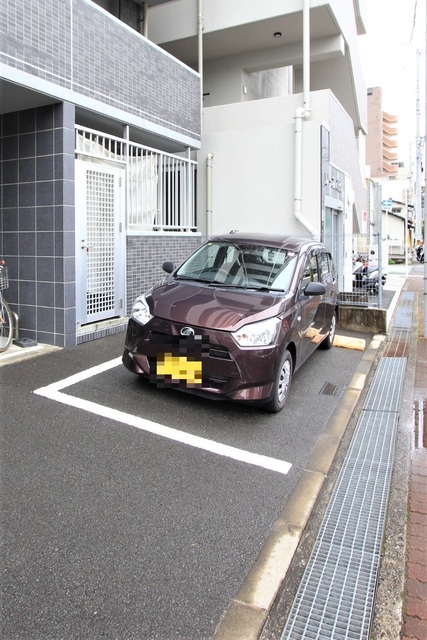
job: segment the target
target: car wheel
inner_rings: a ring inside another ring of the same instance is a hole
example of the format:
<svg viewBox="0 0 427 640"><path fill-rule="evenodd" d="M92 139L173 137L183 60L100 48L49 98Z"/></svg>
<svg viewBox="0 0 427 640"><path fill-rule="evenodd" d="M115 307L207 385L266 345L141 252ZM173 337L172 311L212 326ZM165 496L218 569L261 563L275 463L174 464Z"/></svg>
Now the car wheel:
<svg viewBox="0 0 427 640"><path fill-rule="evenodd" d="M332 347L335 336L336 330L336 313L334 312L332 316L331 322L330 326L329 331L326 337L320 344L321 348L325 349L329 349Z"/></svg>
<svg viewBox="0 0 427 640"><path fill-rule="evenodd" d="M275 413L279 412L285 404L288 396L291 384L293 371L293 363L291 355L289 351L285 350L276 378L274 385L274 394L270 400L263 407L270 412Z"/></svg>

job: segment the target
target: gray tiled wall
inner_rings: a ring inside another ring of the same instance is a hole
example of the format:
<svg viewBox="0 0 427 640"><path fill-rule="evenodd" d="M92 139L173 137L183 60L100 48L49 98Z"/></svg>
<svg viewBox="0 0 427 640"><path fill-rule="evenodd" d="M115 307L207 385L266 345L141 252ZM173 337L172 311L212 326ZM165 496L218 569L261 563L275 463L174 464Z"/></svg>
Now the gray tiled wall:
<svg viewBox="0 0 427 640"><path fill-rule="evenodd" d="M133 302L138 295L146 291L165 276L161 266L167 260L173 261L178 265L193 251L199 246L202 240L200 236L167 237L163 235L158 237L152 236L128 236L127 241L127 312L130 313Z"/></svg>
<svg viewBox="0 0 427 640"><path fill-rule="evenodd" d="M148 41L135 31L105 12L88 0L3 0L0 4L0 62L90 98L140 117L157 125L178 132L196 140L200 141L200 79L197 75Z"/></svg>
<svg viewBox="0 0 427 640"><path fill-rule="evenodd" d="M9 270L10 286L5 294L13 309L19 316L20 336L59 346L71 346L75 344L75 238L74 177L74 105L58 104L2 115L0 119L1 146L0 167L1 184L0 253L5 259Z"/></svg>

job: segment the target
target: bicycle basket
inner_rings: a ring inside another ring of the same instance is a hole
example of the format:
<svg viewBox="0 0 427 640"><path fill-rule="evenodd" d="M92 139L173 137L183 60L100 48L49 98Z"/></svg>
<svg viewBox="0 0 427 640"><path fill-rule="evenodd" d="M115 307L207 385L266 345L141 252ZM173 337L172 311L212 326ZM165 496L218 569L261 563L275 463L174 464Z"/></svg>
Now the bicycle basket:
<svg viewBox="0 0 427 640"><path fill-rule="evenodd" d="M9 287L8 270L6 266L0 264L0 290L6 289Z"/></svg>

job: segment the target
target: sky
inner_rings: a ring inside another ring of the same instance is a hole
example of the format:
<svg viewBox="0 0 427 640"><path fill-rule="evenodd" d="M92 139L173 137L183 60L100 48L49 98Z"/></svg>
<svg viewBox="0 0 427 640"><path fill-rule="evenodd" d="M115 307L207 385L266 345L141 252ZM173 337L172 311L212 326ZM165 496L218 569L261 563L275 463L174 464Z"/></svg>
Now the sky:
<svg viewBox="0 0 427 640"><path fill-rule="evenodd" d="M421 51L419 58L419 75L421 122L421 135L424 136L426 117L426 64L426 8L427 0L366 0L366 34L358 38L363 74L367 87L381 86L383 93L383 110L398 117L398 128L399 160L403 160L407 166L415 161L416 149L415 143L416 137L417 85L417 50Z"/></svg>

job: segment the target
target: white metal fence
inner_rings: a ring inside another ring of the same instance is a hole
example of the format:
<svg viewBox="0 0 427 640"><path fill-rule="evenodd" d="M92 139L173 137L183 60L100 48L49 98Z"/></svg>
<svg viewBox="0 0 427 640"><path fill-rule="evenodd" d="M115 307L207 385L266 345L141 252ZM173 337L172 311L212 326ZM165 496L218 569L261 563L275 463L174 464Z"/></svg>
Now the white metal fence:
<svg viewBox="0 0 427 640"><path fill-rule="evenodd" d="M333 252L339 276L339 303L347 305L381 308L383 303L383 293L388 273L388 250L386 242L379 244L377 235L354 234L350 236L344 236L337 234L333 239Z"/></svg>
<svg viewBox="0 0 427 640"><path fill-rule="evenodd" d="M189 150L185 156L167 153L142 145L129 142L122 138L108 135L82 127L76 127L76 154L80 158L103 163L119 163L126 167L126 216L128 230L138 232L165 231L187 232L196 230L196 161L190 159Z"/></svg>
<svg viewBox="0 0 427 640"><path fill-rule="evenodd" d="M195 201L195 177L196 163L187 158L155 151L139 145L131 144L129 148L128 169L128 222L129 228L135 230L152 231L196 231Z"/></svg>

